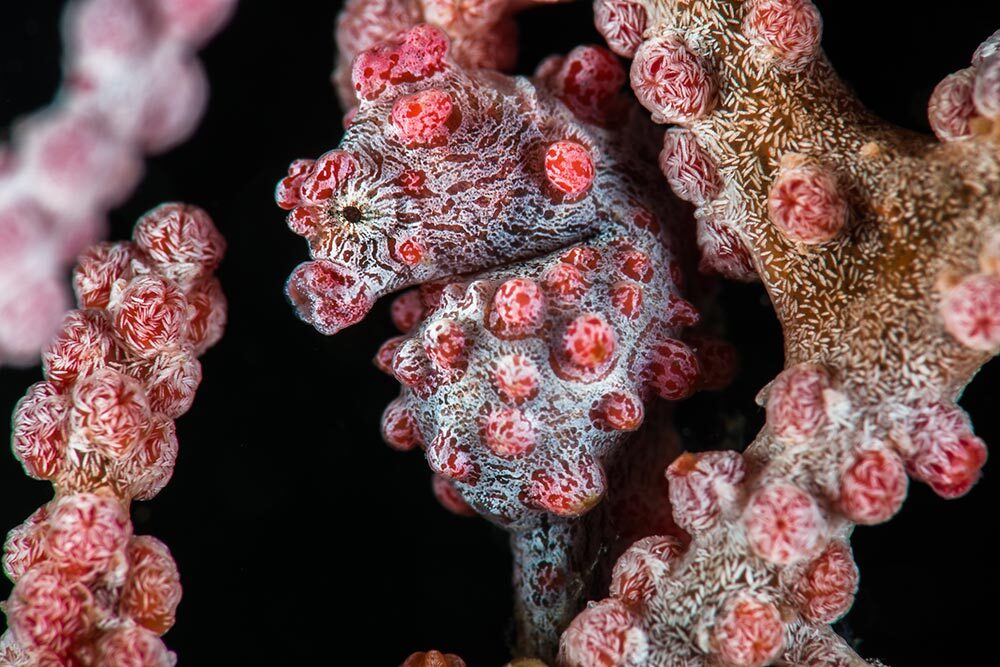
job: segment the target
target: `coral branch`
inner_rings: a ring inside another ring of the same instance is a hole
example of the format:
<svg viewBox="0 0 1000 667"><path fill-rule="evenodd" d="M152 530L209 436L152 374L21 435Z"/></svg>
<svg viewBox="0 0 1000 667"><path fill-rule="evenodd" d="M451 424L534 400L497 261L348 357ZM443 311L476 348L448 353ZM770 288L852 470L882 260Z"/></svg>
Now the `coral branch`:
<svg viewBox="0 0 1000 667"><path fill-rule="evenodd" d="M4 548L3 571L16 585L4 608L10 629L0 644L0 663L7 665L121 665L168 666L176 660L158 637L172 627L181 592L178 571L167 547L151 536L134 536L129 516L130 501L153 498L171 478L178 447L173 420L188 411L202 375L197 356L220 339L226 318L225 301L213 272L224 253L224 241L205 212L185 205L163 204L137 221L132 242L95 245L82 256L73 277L80 309L67 313L61 330L43 354L44 380L33 385L17 406L13 421L13 449L28 475L53 482L55 497L9 534Z"/></svg>
<svg viewBox="0 0 1000 667"><path fill-rule="evenodd" d="M38 352L55 331L69 303L60 273L87 246L102 235L107 211L125 198L141 178L143 154L160 153L188 138L202 114L207 100L207 81L194 52L227 21L236 0L79 0L67 6L63 29L66 48L63 83L54 104L16 124L11 145L0 145L0 363L28 365L36 362Z"/></svg>
<svg viewBox="0 0 1000 667"><path fill-rule="evenodd" d="M654 576L656 594L636 605L618 595L581 614L562 640L563 665L718 664L741 666L807 663L820 655L832 664L858 664L859 658L832 638L826 626L850 608L857 577L846 541L854 522L875 523L889 519L905 496L904 468L945 497L961 496L975 483L987 454L954 399L980 366L998 350L993 330L1000 304L992 295L994 247L1000 213L1000 155L992 97L992 45L984 45L960 90L939 91L931 105L932 125L950 128L943 143L891 127L866 112L841 83L819 49L820 18L807 0L613 2L598 0L598 26L613 44L623 43L621 23L599 18L624 5L650 23L635 39L632 85L655 119L681 124L687 147L683 155L668 141L665 173L679 194L709 192L697 209L705 264L720 268L712 236L721 230L739 244L770 294L785 333L786 371L760 395L767 406L767 426L744 455L684 455L668 469L677 523L692 531L692 545ZM705 187L691 188L678 174L714 174Z"/></svg>
<svg viewBox="0 0 1000 667"><path fill-rule="evenodd" d="M336 26L337 62L332 79L349 120L359 100L352 83L352 62L357 55L418 24L425 23L442 29L450 40L453 59L461 66L473 69L508 71L513 68L517 58L517 27L512 17L517 12L534 5L562 2L567 0L348 0L338 17Z"/></svg>

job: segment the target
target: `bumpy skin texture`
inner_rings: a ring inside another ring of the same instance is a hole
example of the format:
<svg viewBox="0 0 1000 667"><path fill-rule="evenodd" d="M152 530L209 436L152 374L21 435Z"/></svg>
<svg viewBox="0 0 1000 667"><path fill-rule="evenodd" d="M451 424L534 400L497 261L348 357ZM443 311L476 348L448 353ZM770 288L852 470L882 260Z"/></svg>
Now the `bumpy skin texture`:
<svg viewBox="0 0 1000 667"><path fill-rule="evenodd" d="M375 362L402 382L404 392L385 411L382 434L397 449L423 448L437 476L435 490L449 508L465 512L467 507L514 531L522 652L552 657L556 636L578 607L582 589L591 586L586 554L604 527L579 528L571 521L596 505L606 492L605 464L642 424L644 412L658 397L680 400L699 387L698 354L679 339L682 329L697 322L697 312L677 294L682 272L675 226L681 220L677 204L659 188L653 153L659 134L619 92L626 78L619 62L604 50L588 46L545 62L534 81L461 68L450 58L444 33L424 24L356 56L353 83L362 100L339 148L314 161L297 160L275 192L279 205L290 210L289 225L308 239L313 260L297 268L286 288L301 317L329 335L363 317L377 296L417 283L422 287L398 297L392 312L404 335L385 343ZM569 587L557 584L577 577L587 582Z"/></svg>
<svg viewBox="0 0 1000 667"><path fill-rule="evenodd" d="M422 25L357 57L355 83L367 96L339 148L313 160L297 160L277 189L278 204L289 210L289 227L307 238L314 261L297 268L286 289L300 316L328 335L363 318L377 297L407 286L481 270L513 260L532 258L561 249L615 225L625 236L632 225L656 227L657 215L643 206L643 192L637 182L622 182L623 168L647 169L631 152L659 138L625 109L606 121L626 126L614 132L580 122L550 90L522 78L505 78L489 72L467 72L450 62L446 37L437 29ZM585 149L589 166L567 159L558 150L568 142ZM451 110L442 116L426 95L432 91L445 95ZM586 170L594 172L583 192L570 192ZM409 114L421 117L425 124L398 121ZM604 98L618 97L614 90L601 93Z"/></svg>
<svg viewBox="0 0 1000 667"><path fill-rule="evenodd" d="M660 393L672 399L684 398L697 387L698 361L692 350L676 339L680 324L693 324L693 308L659 285L671 284L665 274L641 286L630 282L645 305L633 320L620 316L609 299L618 283L629 279L615 269L616 246L601 242L613 233L557 253L477 275L473 281L446 285L435 308L405 337L390 342L395 348L391 369L404 384L403 393L386 412L383 429L392 445L424 446L433 471L450 479L471 507L499 524L516 530L531 525L543 512L571 518L585 513L603 496L607 478L600 462L630 437L643 421L643 402ZM507 284L516 279L538 290L547 312L531 333L508 338L499 327L489 327ZM577 256L578 247L601 252L593 270L585 272L591 284L567 302L558 298L558 289L544 289L546 278L574 267L563 258ZM401 422L408 424L408 440L397 439ZM576 362L575 354L589 364L596 357L595 369ZM653 266L665 258L653 253Z"/></svg>
<svg viewBox="0 0 1000 667"><path fill-rule="evenodd" d="M45 380L32 386L14 411L12 449L30 476L52 481L56 497L7 535L2 568L16 586L4 607L10 629L0 644L0 665L136 666L165 667L176 662L159 637L172 626L181 591L177 569L167 547L151 536L133 536L128 512L131 501L152 498L169 482L178 450L173 420L189 409L202 374L197 357L220 338L226 319L225 300L213 272L223 256L225 242L204 210L180 204L164 204L143 216L135 226L132 242L95 245L83 254L73 274L79 309L68 312L59 333L42 355Z"/></svg>
<svg viewBox="0 0 1000 667"><path fill-rule="evenodd" d="M877 523L889 519L905 497L906 471L945 497L963 495L976 481L987 454L954 399L979 367L997 351L996 237L1000 211L1000 148L991 85L993 50L984 44L954 105L931 101L932 126L939 127L942 107L963 116L968 131L941 135L942 143L888 126L864 110L841 83L818 48L821 23L813 4L799 0L599 2L597 16L608 16L607 5L626 6L643 16L644 28L629 45L633 88L658 120L679 123L699 161L688 173L712 174L697 216L735 238L770 294L785 333L786 369L760 396L767 407L767 426L744 454L684 455L668 471L677 522L692 533L692 545L652 574L655 593L610 623L611 602L584 612L562 639L562 664L576 666L633 664L624 648L607 658L598 648L611 633L637 632L645 638L643 665L864 664L826 625L849 609L857 576L845 541L854 523ZM623 41L621 24L597 21L613 45ZM674 186L691 183L673 166L665 173ZM685 56L663 59L669 49L683 49Z"/></svg>
<svg viewBox="0 0 1000 667"><path fill-rule="evenodd" d="M655 178L640 159L651 128L622 111L623 128L613 131L580 122L553 93L547 80L535 82L464 71L437 54L445 38L435 29L423 25L403 35L399 52L418 41L431 61L413 60L424 74L400 76L419 80L382 87L363 103L340 147L300 172L297 161L278 189L278 202L292 209L288 222L307 233L314 261L297 268L287 289L301 316L327 334L362 317L376 296L416 283L424 283L418 300L406 295L410 330L379 353L382 362L407 388L386 416L385 431L391 443L404 450L422 444L435 471L452 479L470 505L506 526L523 527L542 512L574 517L592 507L604 490L604 474L598 462L641 424L642 402L656 394L680 399L696 388L699 363L690 347L676 340L682 326L694 324L697 314L676 292L680 266L671 249L671 233L659 223L675 212L669 200L643 192L642 180ZM441 144L416 147L403 140L392 116L399 103L430 91L442 91L452 102ZM568 143L585 149L586 168L565 181L560 155L549 161L553 146ZM453 277L520 259L513 267ZM357 68L356 83L370 91L366 70ZM418 249L414 258L399 249L405 245Z"/></svg>
<svg viewBox="0 0 1000 667"><path fill-rule="evenodd" d="M445 31L451 42L451 52L456 63L468 68L508 71L513 68L517 57L517 28L512 16L517 12L534 5L551 4L567 0L348 0L338 17L336 26L337 62L332 78L343 108L348 111L358 105L358 98L352 84L352 60L360 53L419 23L434 25Z"/></svg>
<svg viewBox="0 0 1000 667"><path fill-rule="evenodd" d="M236 4L235 0L79 0L68 3L63 24L65 49L64 80L55 104L15 124L10 145L0 143L0 364L29 365L37 363L38 352L56 330L70 303L63 274L81 251L104 234L106 212L126 198L141 177L143 154L163 152L189 137L202 114L207 96L207 81L194 52L225 23Z"/></svg>
<svg viewBox="0 0 1000 667"><path fill-rule="evenodd" d="M652 405L642 427L608 462L608 490L603 502L584 516L574 519L543 516L530 529L513 532L511 538L514 566L515 608L518 642L516 651L521 654L554 660L552 638L561 633L580 610L583 600L598 598L607 593L615 559L636 540L651 534L668 534L680 544L687 543L687 535L673 521L667 483L660 472L681 453L681 442L673 427L671 412L666 404Z"/></svg>

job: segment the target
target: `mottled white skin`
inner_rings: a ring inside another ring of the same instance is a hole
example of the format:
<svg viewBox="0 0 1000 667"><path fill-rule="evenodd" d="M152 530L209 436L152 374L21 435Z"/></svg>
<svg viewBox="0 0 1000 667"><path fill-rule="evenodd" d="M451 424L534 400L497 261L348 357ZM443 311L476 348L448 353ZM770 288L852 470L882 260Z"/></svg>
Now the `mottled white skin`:
<svg viewBox="0 0 1000 667"><path fill-rule="evenodd" d="M638 622L650 639L650 666L715 664L710 639L716 612L729 594L745 590L782 604L781 570L750 553L740 517L747 497L769 480L789 481L813 494L827 519L825 538L846 537L853 526L836 509L840 473L852 448L861 440L893 446L904 458L913 454L909 437L916 407L931 400L954 401L980 366L996 352L967 349L945 330L939 312L942 290L981 269L983 245L1000 226L1000 148L995 133L982 132L966 140L945 144L889 126L864 110L834 73L822 52L793 70L742 34L744 2L643 0L649 19L645 39L667 34L679 35L709 66L719 86L719 102L712 112L688 123L702 149L716 161L723 185L719 196L699 208L696 216L716 218L742 239L771 298L784 331L786 368L802 363L821 364L832 372L836 389L827 398L828 422L818 433L793 445L776 441L767 427L745 451L750 472L736 501L727 507L719 524L695 537L688 552L660 587L652 605ZM819 164L834 172L851 209L847 227L838 239L810 248L787 242L767 217L767 195L778 171L802 164ZM833 641L825 627L787 625L786 652L778 664L801 664L812 651L829 650L841 656L833 664L860 664L845 647L823 649Z"/></svg>
<svg viewBox="0 0 1000 667"><path fill-rule="evenodd" d="M498 339L482 325L495 287L511 277L530 278L541 285L548 270L557 265L564 250L462 278L444 289L440 305L410 335L418 340L439 321L459 322L469 342L468 370L453 380L442 380L431 396L419 396L405 387L400 401L415 417L425 442L430 443L444 426L468 448L481 469L476 484L454 481L467 503L488 518L513 531L519 653L553 658L558 635L585 600L600 590L594 586L598 560L606 571L615 554L607 549L614 534L604 502L580 520L557 517L525 500L533 470L559 469L585 454L599 467L620 448L625 467L637 446L632 432L593 429L589 410L608 390L640 391L637 381L650 352L649 346L664 338L679 338L681 329L667 298L675 293L669 269L676 262L669 247L616 216L605 222L606 228L580 245L601 251L602 265L588 277L593 284L580 299L564 305L550 299L548 324L539 334L515 340ZM539 396L521 405L534 422L537 444L529 454L510 458L492 455L480 439L483 405L501 406L491 379L495 360L514 352L532 360L541 373ZM558 345L562 324L585 312L603 313L616 330L619 361L597 382L580 382L559 378L549 363L552 348ZM617 316L608 299L608 288L622 278L614 267L611 241L624 237L649 256L657 274L643 287L645 304L641 315L633 322ZM538 579L538 569L545 561L561 570L566 584L548 592L522 583ZM607 210L628 211L627 200L641 195L608 195L619 188L608 175L601 195L619 203ZM639 468L639 472L655 470L655 482L663 482L659 474L672 456ZM617 471L609 476L611 487L631 477ZM659 217L667 228L676 218L670 215ZM667 422L659 419L657 429L667 435ZM670 203L655 207L673 213Z"/></svg>
<svg viewBox="0 0 1000 667"><path fill-rule="evenodd" d="M414 414L424 441L430 444L442 428L448 429L462 446L467 446L480 466L478 479L473 485L460 480L455 483L467 501L482 514L503 525L516 530L530 526L544 510L523 497L530 487L529 474L535 469L546 470L573 463L577 457L590 456L596 465L632 436L628 431L598 430L591 425L590 409L610 390L641 392L637 379L651 352L649 346L668 336L679 336L680 326L669 324L673 311L663 307L667 297L651 286L646 289L647 306L643 315L634 322L616 322L616 363L597 380L583 381L558 376L550 361L553 349L559 345L562 325L584 312L604 313L609 320L615 313L603 300L603 279L581 301L553 315L552 322L536 335L514 340L502 340L483 327L484 307L496 286L511 275L536 278L559 260L552 255L520 263L515 271L500 269L476 275L475 279L446 288L441 305L410 334L419 341L430 328L440 321L458 322L468 341L468 371L450 376L442 371L435 376L432 393L422 396L407 388L401 396L404 406ZM540 394L519 406L533 422L537 445L523 455L508 457L492 454L479 439L484 406L500 407L506 404L498 398L493 378L494 362L507 354L518 354L531 360L540 373Z"/></svg>
<svg viewBox="0 0 1000 667"><path fill-rule="evenodd" d="M631 542L648 534L680 532L673 523L664 480L659 472L681 452L681 442L673 427L671 410L665 403L651 408L643 426L619 452L609 466L609 489L603 502L580 519L567 519L546 515L539 517L530 528L511 532L511 545L514 561L515 615L517 635L515 654L545 659L553 665L559 636L588 599L598 598L606 593L613 563Z"/></svg>
<svg viewBox="0 0 1000 667"><path fill-rule="evenodd" d="M363 102L338 148L355 155L359 168L327 204L319 230L308 238L311 256L345 266L358 276L372 298L409 286L487 268L505 262L533 257L565 247L613 224L627 213L621 203L628 198L642 200L642 186L622 183L623 166L635 162L630 146L654 147L659 134L638 118L625 122L624 130L613 131L582 123L546 88L521 77L507 77L486 71L467 72L449 61L444 71L418 82L394 86L377 100ZM461 119L443 146L410 148L395 137L388 122L395 99L429 87L448 91ZM543 161L548 144L568 138L591 148L596 173L592 187L580 197L563 199L554 195L546 182ZM387 240L417 239L426 250L422 262L408 267L392 256ZM416 169L426 173L427 196L416 197L406 194L398 183L401 173ZM349 205L361 210L361 220L354 224L344 219L342 211Z"/></svg>
<svg viewBox="0 0 1000 667"><path fill-rule="evenodd" d="M534 586L518 586L519 645L522 653L553 657L559 633L587 596L595 594L595 558L608 559L599 536L611 537L604 511L584 520L590 528L551 514L530 499L531 473L571 467L583 458L598 484L567 515L583 514L604 496L603 465L634 437L630 431L595 430L589 414L594 403L612 389L644 394L639 372L649 359L652 344L680 337L682 324L692 324L689 307L676 301L680 263L674 247L674 225L682 223L676 201L661 189L649 186L660 179L653 165L660 136L638 109L631 109L604 129L575 118L544 81L511 78L485 71L465 71L450 59L442 71L417 81L390 86L375 99L362 101L339 148L352 154L358 167L321 207L320 224L308 236L312 258L335 263L358 278L372 297L431 280L445 285L439 305L408 335L418 347L446 321L460 326L466 340L467 371L431 368L430 392L406 388L397 404L412 413L427 448L443 430L453 434L479 468L476 481L453 479L454 486L474 509L512 530L518 581L535 581L544 575L548 557L572 585L545 592ZM506 340L484 326L496 287L510 278L529 278L540 286L565 251L577 244L600 252L600 265L588 273L585 294L562 302L547 290L545 326L531 335ZM520 406L530 414L537 440L533 451L509 458L492 453L481 439L483 406L502 407L492 381L495 360L514 352L532 359L541 373L541 394ZM568 321L591 311L603 315L616 331L616 360L609 368L584 381L557 377L549 359ZM431 89L447 91L455 111L447 138L440 146L416 147L401 141L388 119L399 97ZM574 198L558 194L547 181L543 158L551 142L570 140L589 148L596 174L588 190ZM609 290L625 278L614 259L627 245L649 257L652 275L647 282L633 281L644 293L644 308L633 321L616 315ZM425 252L422 262L406 266L391 252L391 243L416 238ZM414 169L424 172L426 192L417 197L400 186L399 176ZM662 487L661 471L670 458L656 462L653 486ZM661 234L635 221L642 215L664 228Z"/></svg>

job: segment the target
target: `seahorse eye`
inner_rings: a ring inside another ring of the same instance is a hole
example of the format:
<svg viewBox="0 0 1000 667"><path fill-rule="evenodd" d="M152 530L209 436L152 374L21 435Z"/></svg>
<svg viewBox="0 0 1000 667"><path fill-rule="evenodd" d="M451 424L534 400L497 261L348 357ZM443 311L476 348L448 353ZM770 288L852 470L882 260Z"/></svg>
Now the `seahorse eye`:
<svg viewBox="0 0 1000 667"><path fill-rule="evenodd" d="M357 206L347 206L342 209L341 214L346 221L353 224L360 222L362 218L362 212Z"/></svg>

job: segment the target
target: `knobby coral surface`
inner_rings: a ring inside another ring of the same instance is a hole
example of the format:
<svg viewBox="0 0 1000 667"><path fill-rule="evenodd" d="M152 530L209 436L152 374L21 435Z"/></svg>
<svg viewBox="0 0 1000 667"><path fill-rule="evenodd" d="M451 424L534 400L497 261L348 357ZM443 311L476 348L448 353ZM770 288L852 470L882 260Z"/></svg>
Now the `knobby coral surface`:
<svg viewBox="0 0 1000 667"><path fill-rule="evenodd" d="M336 30L337 58L332 80L349 119L359 101L352 82L352 61L358 54L418 24L424 23L440 27L450 37L452 58L463 67L507 71L513 69L517 56L517 27L513 19L514 14L530 6L563 2L567 0L349 0L338 16Z"/></svg>
<svg viewBox="0 0 1000 667"><path fill-rule="evenodd" d="M129 516L130 501L153 498L171 478L178 447L173 420L189 410L202 374L197 357L221 337L226 317L225 300L218 282L212 274L224 254L224 241L205 211L185 205L165 204L149 212L136 223L132 242L94 245L82 255L72 277L79 307L65 315L60 331L42 354L44 380L32 385L17 407L13 419L13 449L28 475L53 482L55 498L10 532L4 546L3 569L16 586L4 606L9 628L0 643L0 664L8 666L55 665L115 667L123 665L166 666L176 662L159 637L171 627L181 592L178 571L167 547L153 536L134 536Z"/></svg>
<svg viewBox="0 0 1000 667"><path fill-rule="evenodd" d="M15 124L10 145L0 144L0 364L30 365L36 362L39 351L56 330L69 301L62 274L84 248L104 234L106 212L125 198L141 178L143 154L163 152L185 139L193 131L205 107L208 83L194 52L227 21L236 0L78 0L68 4L64 19L64 80L53 105Z"/></svg>
<svg viewBox="0 0 1000 667"><path fill-rule="evenodd" d="M741 276L757 273L771 297L785 335L786 370L761 393L768 424L743 455L721 452L682 456L668 468L675 519L693 538L686 549L667 537L637 543L617 565L611 597L587 609L562 638L561 660L564 665L672 665L859 664L863 661L827 627L850 608L858 578L847 541L853 525L886 522L906 496L907 472L947 498L963 495L976 482L987 453L955 399L974 374L1000 347L1000 281L996 264L1000 198L1000 96L996 34L978 50L970 68L943 81L930 102L930 119L938 139L896 129L867 112L837 77L819 48L821 19L807 0L659 1L598 0L595 4L598 26L618 53L632 57L632 88L656 121L676 124L667 134L660 163L675 193L696 203L703 265Z"/></svg>

